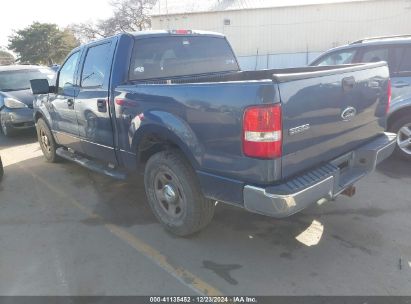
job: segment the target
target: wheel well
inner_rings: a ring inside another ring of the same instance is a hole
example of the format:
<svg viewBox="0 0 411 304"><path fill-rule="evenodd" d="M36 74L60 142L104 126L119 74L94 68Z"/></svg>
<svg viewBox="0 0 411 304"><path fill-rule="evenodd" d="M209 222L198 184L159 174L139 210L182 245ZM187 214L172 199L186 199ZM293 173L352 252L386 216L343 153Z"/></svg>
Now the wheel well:
<svg viewBox="0 0 411 304"><path fill-rule="evenodd" d="M405 107L407 108L402 108L398 110L390 115L387 121L387 129L390 130L394 122L404 116L408 116L407 115L411 116L411 107Z"/></svg>
<svg viewBox="0 0 411 304"><path fill-rule="evenodd" d="M43 118L43 116L40 112L36 112L35 117L35 122L36 122L41 118Z"/></svg>
<svg viewBox="0 0 411 304"><path fill-rule="evenodd" d="M156 153L170 149L177 149L181 151L178 145L171 141L157 134L146 134L140 141L138 145L137 156L137 163L138 167L143 168L147 162L150 157Z"/></svg>

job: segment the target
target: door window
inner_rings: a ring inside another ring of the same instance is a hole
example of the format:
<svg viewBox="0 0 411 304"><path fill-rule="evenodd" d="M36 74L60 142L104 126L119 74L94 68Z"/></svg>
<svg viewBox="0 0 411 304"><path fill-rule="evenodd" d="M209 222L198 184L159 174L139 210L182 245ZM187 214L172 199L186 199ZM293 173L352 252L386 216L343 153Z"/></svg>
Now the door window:
<svg viewBox="0 0 411 304"><path fill-rule="evenodd" d="M79 52L75 52L77 53L72 54L66 61L62 67L59 74L58 93L62 94L64 90L64 88L70 87L74 85L74 77L76 70L77 65L79 58Z"/></svg>
<svg viewBox="0 0 411 304"><path fill-rule="evenodd" d="M365 50L362 55L362 59L359 61L366 63L382 61L386 61L388 65L390 73L391 73L396 70L394 59L395 58L392 58L394 53L394 49L389 47L381 47L379 48L370 48ZM390 57L390 48L392 50L392 54Z"/></svg>
<svg viewBox="0 0 411 304"><path fill-rule="evenodd" d="M388 55L389 51L388 48L379 48L377 49L372 49L364 51L362 58L362 62L373 62L384 61L388 61Z"/></svg>
<svg viewBox="0 0 411 304"><path fill-rule="evenodd" d="M315 65L320 66L331 65L335 65L348 64L352 63L355 56L357 50L355 49L349 49L351 50L347 50L337 51L327 55L318 61Z"/></svg>
<svg viewBox="0 0 411 304"><path fill-rule="evenodd" d="M81 85L83 88L90 87L100 87L103 85L105 78L108 73L111 61L109 57L110 53L110 47L111 43L105 43L90 48L87 53L82 73L81 80Z"/></svg>
<svg viewBox="0 0 411 304"><path fill-rule="evenodd" d="M405 48L401 58L398 70L398 74L399 73L403 75L406 74L411 76L411 46L409 46Z"/></svg>

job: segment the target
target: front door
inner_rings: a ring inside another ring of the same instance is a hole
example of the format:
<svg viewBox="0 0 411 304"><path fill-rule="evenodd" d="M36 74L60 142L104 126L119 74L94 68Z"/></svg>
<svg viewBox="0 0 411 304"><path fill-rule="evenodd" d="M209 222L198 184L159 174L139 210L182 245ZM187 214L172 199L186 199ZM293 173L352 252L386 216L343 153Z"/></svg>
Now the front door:
<svg viewBox="0 0 411 304"><path fill-rule="evenodd" d="M79 136L78 122L74 106L75 98L79 89L75 84L76 80L75 77L80 56L80 52L75 52L67 59L61 68L57 77L56 92L55 94L50 94L49 101L51 105L50 115L52 116L52 128L56 141L63 146L76 150L74 151L82 152L82 148Z"/></svg>
<svg viewBox="0 0 411 304"><path fill-rule="evenodd" d="M75 107L79 124L79 133L84 151L88 155L106 162L117 164L114 148L113 131L109 105L108 106L109 94L110 70L115 47L114 40L100 42L90 46L85 52L80 79L79 91L76 98Z"/></svg>

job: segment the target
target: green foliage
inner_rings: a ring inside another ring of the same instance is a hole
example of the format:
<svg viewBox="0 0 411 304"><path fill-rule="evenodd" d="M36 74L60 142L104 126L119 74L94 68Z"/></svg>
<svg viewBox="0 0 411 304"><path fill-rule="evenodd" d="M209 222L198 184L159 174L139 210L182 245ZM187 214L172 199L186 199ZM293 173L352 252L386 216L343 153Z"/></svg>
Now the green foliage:
<svg viewBox="0 0 411 304"><path fill-rule="evenodd" d="M15 61L15 60L14 56L10 53L4 50L1 50L0 48L0 65L9 65L14 63Z"/></svg>
<svg viewBox="0 0 411 304"><path fill-rule="evenodd" d="M25 28L14 33L9 39L9 49L14 51L19 55L18 60L22 63L39 64L50 65L56 63L61 63L70 51L77 46L79 43L73 34L69 29L61 30L54 24L34 22L33 24Z"/></svg>

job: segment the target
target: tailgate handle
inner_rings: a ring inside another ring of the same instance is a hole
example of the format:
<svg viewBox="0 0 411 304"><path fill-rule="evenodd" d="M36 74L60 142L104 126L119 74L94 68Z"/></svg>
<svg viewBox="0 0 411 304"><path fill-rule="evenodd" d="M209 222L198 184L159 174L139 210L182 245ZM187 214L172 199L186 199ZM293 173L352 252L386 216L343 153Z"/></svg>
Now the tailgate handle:
<svg viewBox="0 0 411 304"><path fill-rule="evenodd" d="M342 79L342 86L344 90L350 90L354 88L355 82L355 78L352 76L348 77L346 77Z"/></svg>

